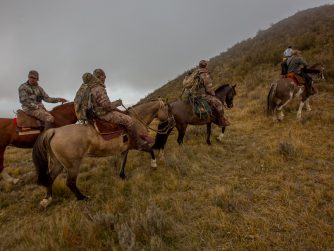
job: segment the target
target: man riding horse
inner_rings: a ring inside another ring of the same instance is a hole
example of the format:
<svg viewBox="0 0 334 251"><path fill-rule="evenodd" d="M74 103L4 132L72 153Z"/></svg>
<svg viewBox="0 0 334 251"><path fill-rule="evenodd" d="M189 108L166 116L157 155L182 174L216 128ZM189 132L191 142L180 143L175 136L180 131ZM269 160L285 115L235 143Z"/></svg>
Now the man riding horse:
<svg viewBox="0 0 334 251"><path fill-rule="evenodd" d="M54 117L48 112L42 103L42 100L49 103L54 103L61 102L63 103L68 101L63 98L52 98L48 96L48 95L38 83L39 78L39 74L36 70L31 70L28 75L28 81L22 84L18 89L19 93L19 99L22 106L23 111L27 114L43 122L45 128L50 127L54 121Z"/></svg>
<svg viewBox="0 0 334 251"><path fill-rule="evenodd" d="M130 136L130 137L134 139L139 149L147 147L148 143L151 143L150 139L145 135L140 135L136 129L134 121L130 116L121 112L116 108L122 105L122 100L118 100L111 102L107 94L106 90L105 81L106 77L105 72L101 69L95 69L93 74L89 73L85 73L82 78L83 78L83 85L87 85L88 95L84 96L91 98L91 117L87 119L99 119L115 124L121 125L125 127ZM80 99L79 98L80 102L85 102L84 100Z"/></svg>
<svg viewBox="0 0 334 251"><path fill-rule="evenodd" d="M288 74L292 73L303 78L305 80L305 84L306 96L310 96L314 94L314 93L312 86L312 82L313 84L312 78L306 73L313 73L313 71L307 69L308 63L302 58L301 53L299 50L293 50L292 55L291 57L287 59L288 70Z"/></svg>
<svg viewBox="0 0 334 251"><path fill-rule="evenodd" d="M198 67L197 72L198 77L196 85L191 94L194 97L202 97L206 99L211 106L212 107L218 112L218 122L220 126L225 126L225 127L230 125L230 123L224 115L223 105L221 101L216 97L213 88L212 80L208 70L208 62L205 60L201 60Z"/></svg>

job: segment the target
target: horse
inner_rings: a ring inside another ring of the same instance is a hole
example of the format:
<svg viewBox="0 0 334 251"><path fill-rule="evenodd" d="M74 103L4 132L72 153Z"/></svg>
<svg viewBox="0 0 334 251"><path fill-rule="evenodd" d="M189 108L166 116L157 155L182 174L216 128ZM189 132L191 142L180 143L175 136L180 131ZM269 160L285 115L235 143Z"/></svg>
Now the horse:
<svg viewBox="0 0 334 251"><path fill-rule="evenodd" d="M16 120L12 118L0 118L0 172L3 178L8 182L17 183L19 179L15 179L8 174L4 169L4 157L5 151L7 146L12 146L20 148L32 148L37 138L40 133L31 134L27 135L20 135L17 131ZM55 107L49 112L55 117L55 122L50 126L54 127L58 127L70 124L76 123L77 119L74 109L74 105L73 102L69 102Z"/></svg>
<svg viewBox="0 0 334 251"><path fill-rule="evenodd" d="M142 148L138 148L133 139L129 137L125 130L111 140L104 140L92 124L76 124L74 125L68 125L63 127L50 129L40 135L35 144L32 151L33 160L38 176L38 184L46 187L46 196L40 203L41 206L46 207L51 203L52 197L52 184L56 178L64 168L67 172L67 180L66 185L75 195L78 200L88 199L76 186L76 182L82 160L85 156L96 157L103 157L121 154L121 166L120 177L125 178L125 167L129 150L134 149L150 153L151 157L151 167L157 168L154 153L150 146ZM171 120L169 104L160 99L151 101L134 106L128 110L128 114L133 118L136 123L138 130L147 130L149 124L156 118L162 121L167 121Z"/></svg>
<svg viewBox="0 0 334 251"><path fill-rule="evenodd" d="M305 104L307 111L311 111L311 107L309 103L309 99L310 97L306 95L305 86L298 86L292 79L288 78L282 78L276 81L271 84L270 89L267 96L267 116L271 115L276 116L276 111L280 112L277 117L278 121L283 120L284 116L283 108L290 102L293 98L301 96L301 101L297 113L297 119L301 119L301 113ZM313 75L319 79L324 79L324 69L323 64L317 63L306 69L306 72ZM316 92L318 91L314 88Z"/></svg>
<svg viewBox="0 0 334 251"><path fill-rule="evenodd" d="M175 121L175 125L178 131L178 136L177 141L179 145L183 144L183 140L188 124L193 125L207 125L207 136L206 141L208 145L211 145L211 139L210 141L211 133L211 127L212 123L218 124L216 117L210 115L207 119L197 117L193 112L193 108L191 104L186 101L178 100L170 104L172 113L174 117ZM225 107L229 109L233 107L233 99L236 94L236 85L225 84L219 87L215 92L216 96L220 99L223 104L226 103ZM173 129L172 126L169 130L163 133L157 133L154 144L151 148L158 150L163 150L170 134ZM217 140L221 141L224 135L225 127L223 126L220 134ZM162 122L163 123L159 123L158 130L161 130L166 127L166 124Z"/></svg>

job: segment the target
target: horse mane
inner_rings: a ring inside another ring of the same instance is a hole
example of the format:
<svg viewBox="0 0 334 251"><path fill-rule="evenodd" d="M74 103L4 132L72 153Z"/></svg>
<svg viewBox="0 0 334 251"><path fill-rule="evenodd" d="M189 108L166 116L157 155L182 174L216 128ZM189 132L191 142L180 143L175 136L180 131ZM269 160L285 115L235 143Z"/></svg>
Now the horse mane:
<svg viewBox="0 0 334 251"><path fill-rule="evenodd" d="M224 84L220 86L215 90L216 92L229 86L231 85L228 84Z"/></svg>
<svg viewBox="0 0 334 251"><path fill-rule="evenodd" d="M56 106L50 111L54 112L60 109L66 108L72 106L73 106L74 102L66 102L68 103L61 104L57 106Z"/></svg>
<svg viewBox="0 0 334 251"><path fill-rule="evenodd" d="M162 98L155 98L157 99L152 99L148 101L144 101L138 102L138 103L127 108L128 110L131 109L135 108L136 107L145 103L155 102L160 100Z"/></svg>

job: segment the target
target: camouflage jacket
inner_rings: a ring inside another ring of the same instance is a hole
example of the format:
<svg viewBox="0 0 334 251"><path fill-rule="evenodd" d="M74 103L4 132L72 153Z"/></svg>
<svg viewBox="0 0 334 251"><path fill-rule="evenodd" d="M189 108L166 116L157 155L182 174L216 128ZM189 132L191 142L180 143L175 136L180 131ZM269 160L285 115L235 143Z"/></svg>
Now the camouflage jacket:
<svg viewBox="0 0 334 251"><path fill-rule="evenodd" d="M104 115L113 110L117 107L118 102L117 101L111 102L107 94L105 85L101 83L102 84L97 84L91 87L91 99L92 105L95 115L99 117Z"/></svg>
<svg viewBox="0 0 334 251"><path fill-rule="evenodd" d="M59 98L52 98L48 96L41 86L38 85L34 86L31 85L27 82L21 85L18 90L19 92L19 99L23 109L26 110L31 110L35 109L44 108L43 103L42 105L42 100L49 103L56 103L60 101Z"/></svg>
<svg viewBox="0 0 334 251"><path fill-rule="evenodd" d="M198 94L205 95L210 95L215 96L215 92L214 92L212 80L209 73L207 69L200 69L198 70L199 74L199 87Z"/></svg>
<svg viewBox="0 0 334 251"><path fill-rule="evenodd" d="M303 58L296 56L291 56L287 61L288 68L288 72L293 72L297 74L300 74L301 70L301 66L307 67L307 63Z"/></svg>

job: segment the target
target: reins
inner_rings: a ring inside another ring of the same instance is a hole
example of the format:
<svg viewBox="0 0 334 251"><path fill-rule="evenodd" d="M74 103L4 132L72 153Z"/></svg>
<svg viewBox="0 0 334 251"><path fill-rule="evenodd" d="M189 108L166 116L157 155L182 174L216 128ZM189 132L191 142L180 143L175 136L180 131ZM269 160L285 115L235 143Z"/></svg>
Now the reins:
<svg viewBox="0 0 334 251"><path fill-rule="evenodd" d="M164 128L156 130L148 125L146 125L144 121L140 118L136 112L132 110L129 110L132 108L126 108L122 103L122 107L137 120L147 129L148 129L160 134L167 134L171 127L172 128L173 128L175 124L175 120L173 115L168 117L165 121L161 121L162 123L168 121L168 123ZM160 106L158 110L154 115L154 118L156 115L162 107L166 105L160 98L159 101ZM172 124L171 122L172 120Z"/></svg>

